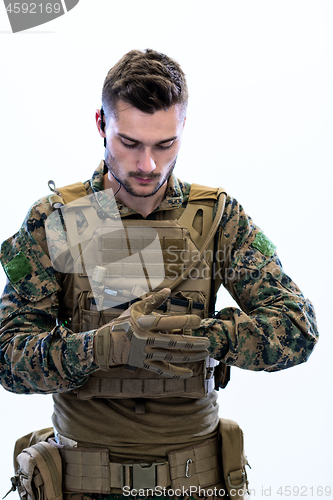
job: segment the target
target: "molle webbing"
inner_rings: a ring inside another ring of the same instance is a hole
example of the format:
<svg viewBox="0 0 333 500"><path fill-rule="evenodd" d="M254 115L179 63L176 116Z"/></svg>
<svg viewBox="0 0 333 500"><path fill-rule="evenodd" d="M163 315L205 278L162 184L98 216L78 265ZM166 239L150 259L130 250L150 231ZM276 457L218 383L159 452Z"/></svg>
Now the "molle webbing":
<svg viewBox="0 0 333 500"><path fill-rule="evenodd" d="M83 386L77 389L77 395L79 399L105 398L111 397L119 399L132 398L148 398L177 397L192 398L198 399L214 389L213 366L209 368L209 363L214 364L214 360L209 359L206 366L205 362L182 364L183 367L189 367L193 372L193 376L187 379L170 379L153 374L147 370L139 369L135 371L119 366L112 367L107 371L100 371L96 372L90 376Z"/></svg>
<svg viewBox="0 0 333 500"><path fill-rule="evenodd" d="M102 493L118 492L125 487L132 489L149 489L153 490L157 487L166 488L170 486L174 488L205 487L220 487L222 483L221 447L220 440L208 440L198 445L194 445L169 453L167 459L156 463L122 463L110 462L108 449L70 447L53 444L58 447L63 460L63 492Z"/></svg>

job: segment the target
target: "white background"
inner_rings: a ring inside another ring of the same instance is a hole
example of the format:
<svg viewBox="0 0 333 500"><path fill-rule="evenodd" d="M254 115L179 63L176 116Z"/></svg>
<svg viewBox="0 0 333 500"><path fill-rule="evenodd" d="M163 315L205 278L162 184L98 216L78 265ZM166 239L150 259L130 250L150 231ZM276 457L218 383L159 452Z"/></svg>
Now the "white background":
<svg viewBox="0 0 333 500"><path fill-rule="evenodd" d="M18 229L30 205L48 192L47 181L52 178L58 186L88 179L103 156L103 144L95 128L94 111L99 106L102 83L109 68L128 50L149 47L164 52L179 61L187 75L190 93L190 102L183 144L176 171L180 178L192 182L224 187L243 204L247 212L275 243L286 271L314 303L317 313L321 339L308 363L280 373L254 373L233 369L231 383L220 395L220 415L238 421L244 429L246 450L252 469L249 476L254 498L281 498L277 492L279 487L300 487L290 496L321 498L318 486L331 486L333 499L332 448L332 336L330 320L332 307L332 232L332 181L333 2L317 0L206 0L135 1L81 0L77 7L57 20L22 33L12 34L4 6L0 4L1 193L0 200L1 214L0 239L4 240ZM49 426L52 409L52 396L24 396L11 394L0 388L1 465L0 472L0 493L4 494L10 487L11 457L15 439L35 429ZM219 297L219 307L233 305L232 299L223 291ZM1 269L1 289L6 279Z"/></svg>

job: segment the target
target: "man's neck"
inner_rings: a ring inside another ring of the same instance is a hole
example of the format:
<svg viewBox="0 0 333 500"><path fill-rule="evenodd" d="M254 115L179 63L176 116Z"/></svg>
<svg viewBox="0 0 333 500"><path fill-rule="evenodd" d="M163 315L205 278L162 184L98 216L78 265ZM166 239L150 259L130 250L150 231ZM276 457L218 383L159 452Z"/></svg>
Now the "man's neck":
<svg viewBox="0 0 333 500"><path fill-rule="evenodd" d="M112 188L113 192L116 193L115 199L127 207L139 213L144 217L146 217L156 209L161 203L164 198L166 190L167 185L167 181L163 184L159 190L153 195L148 197L140 197L134 196L129 193L125 190L123 186L119 187L119 183L111 176L105 174L103 178L103 183L104 189L108 189Z"/></svg>

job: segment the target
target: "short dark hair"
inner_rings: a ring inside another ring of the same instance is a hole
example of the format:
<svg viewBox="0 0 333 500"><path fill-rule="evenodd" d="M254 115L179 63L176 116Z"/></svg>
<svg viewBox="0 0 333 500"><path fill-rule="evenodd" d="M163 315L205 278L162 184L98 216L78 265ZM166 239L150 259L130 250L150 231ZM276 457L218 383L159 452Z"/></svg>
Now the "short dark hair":
<svg viewBox="0 0 333 500"><path fill-rule="evenodd" d="M188 98L188 90L185 75L177 62L162 53L147 48L144 52L137 50L133 50L124 55L109 71L104 81L102 95L102 106L105 114L115 114L116 104L120 99L131 104L140 110L147 113L153 113L158 110L167 109L178 103L182 108L185 115Z"/></svg>

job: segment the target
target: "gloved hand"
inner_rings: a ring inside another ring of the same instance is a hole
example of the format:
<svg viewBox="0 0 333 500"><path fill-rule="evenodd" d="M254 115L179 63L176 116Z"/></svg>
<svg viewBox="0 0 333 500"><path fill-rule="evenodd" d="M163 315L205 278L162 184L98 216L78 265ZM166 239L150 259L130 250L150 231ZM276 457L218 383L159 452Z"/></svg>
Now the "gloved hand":
<svg viewBox="0 0 333 500"><path fill-rule="evenodd" d="M189 378L194 374L190 369L173 365L168 362L181 363L194 362L204 360L208 354L207 349L210 344L209 339L171 333L160 333L175 330L199 328L201 321L197 315L162 315L152 312L166 300L171 290L166 288L149 296L133 304L117 318L96 331L95 344L96 360L101 370L106 370L111 366L124 364L149 370L161 376L169 378Z"/></svg>

